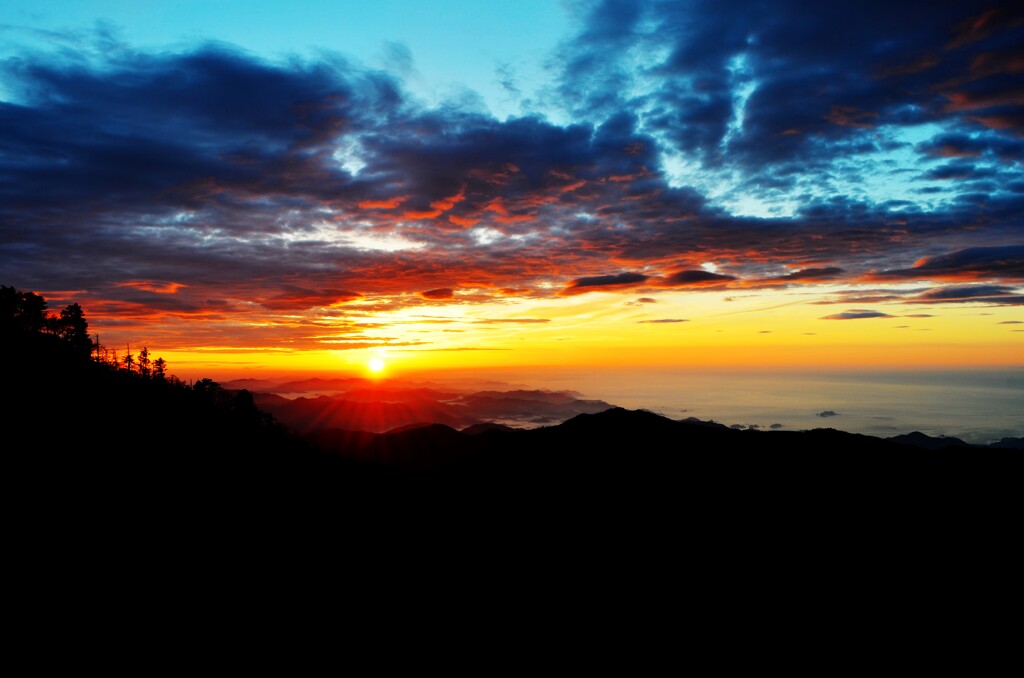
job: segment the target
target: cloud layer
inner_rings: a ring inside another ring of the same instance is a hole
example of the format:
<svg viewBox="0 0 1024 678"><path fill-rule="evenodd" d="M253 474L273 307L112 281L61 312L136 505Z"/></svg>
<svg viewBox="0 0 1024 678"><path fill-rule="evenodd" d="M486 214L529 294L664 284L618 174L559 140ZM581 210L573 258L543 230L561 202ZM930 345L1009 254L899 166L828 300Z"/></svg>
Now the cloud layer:
<svg viewBox="0 0 1024 678"><path fill-rule="evenodd" d="M706 291L920 282L920 289L873 296L916 303L1018 304L1024 277L1024 178L1022 174L1024 15L1006 5L983 3L751 4L741 12L721 2L590 2L554 60L547 108L557 113L500 120L458 102L424 109L406 94L400 74L371 69L336 54L315 60L267 61L222 44L200 44L175 52L149 52L116 42L24 53L0 63L6 95L0 103L0 282L78 300L111 328L160 320L186 326L193 345L363 344L353 320L398 308L569 297L600 292L653 295L665 290ZM853 304L866 293L859 287L833 301ZM887 317L854 310L828 318ZM254 319L278 319L258 330Z"/></svg>

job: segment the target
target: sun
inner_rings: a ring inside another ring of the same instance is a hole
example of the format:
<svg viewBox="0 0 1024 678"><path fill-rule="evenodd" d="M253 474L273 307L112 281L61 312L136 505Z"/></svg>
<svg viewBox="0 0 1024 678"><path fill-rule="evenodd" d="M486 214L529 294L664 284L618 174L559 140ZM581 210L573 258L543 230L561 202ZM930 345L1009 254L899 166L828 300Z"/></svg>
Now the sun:
<svg viewBox="0 0 1024 678"><path fill-rule="evenodd" d="M385 366L384 360L378 357L373 357L375 358L370 359L367 365L369 369L372 373L380 373L384 370Z"/></svg>

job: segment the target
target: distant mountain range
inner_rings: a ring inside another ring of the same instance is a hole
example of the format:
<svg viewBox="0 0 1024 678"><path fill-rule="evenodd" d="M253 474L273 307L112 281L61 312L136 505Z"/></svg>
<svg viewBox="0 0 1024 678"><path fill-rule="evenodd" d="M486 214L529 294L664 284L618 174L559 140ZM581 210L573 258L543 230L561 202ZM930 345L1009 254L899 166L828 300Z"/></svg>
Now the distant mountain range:
<svg viewBox="0 0 1024 678"><path fill-rule="evenodd" d="M646 466L653 470L672 458L742 455L745 460L754 452L768 457L813 455L818 464L831 458L849 459L857 455L893 454L893 459L923 459L922 452L962 452L968 450L1024 449L1024 439L1008 439L989 446L971 446L957 439L935 438L918 432L886 439L829 429L796 432L739 430L719 424L691 419L676 421L647 411L610 408L598 413L580 414L558 425L531 429L518 429L496 424L476 424L461 431L439 423L408 426L380 434L321 427L306 434L318 449L344 458L406 470L452 470L459 467L494 470L506 464L517 467L556 469L566 473L599 465L637 470Z"/></svg>
<svg viewBox="0 0 1024 678"><path fill-rule="evenodd" d="M301 435L312 435L318 445L339 451L329 432L345 431L342 437L350 445L355 432L366 434L402 433L435 424L473 435L498 431L508 434L521 430L560 424L582 414L595 414L614 409L614 405L601 400L584 399L578 392L529 389L468 391L438 386L404 386L358 378L321 379L315 378L279 383L263 380L240 380L224 384L225 388L258 387L274 391L252 393L255 405ZM1009 438L987 445L972 445L953 437L931 437L919 431L883 439L862 436L862 441L877 440L930 450L950 448L1024 448L1024 438ZM723 425L690 417L678 423L737 432L749 427ZM363 458L372 456L368 442L374 436L361 436L352 456ZM781 431L773 430L772 444L786 437ZM313 396L283 397L295 393L317 393Z"/></svg>
<svg viewBox="0 0 1024 678"><path fill-rule="evenodd" d="M4 461L15 501L49 525L120 524L142 532L189 517L191 527L209 534L225 528L207 518L236 516L251 526L270 524L281 516L357 516L364 523L384 514L406 521L427 506L450 505L455 520L473 520L482 507L499 505L505 516L527 511L538 521L553 502L570 510L601 511L586 518L593 527L626 512L636 519L650 510L665 519L686 511L713 510L740 520L738 511L765 502L802 510L814 503L859 502L882 493L892 501L906 493L971 492L976 501L988 502L1011 496L991 489L1018 476L997 469L1020 458L1005 448L1023 448L1019 438L985 448L916 433L887 440L829 429L802 431L739 430L712 422L670 419L644 410L627 410L565 392L523 390L456 392L433 387L398 389L360 380L343 380L341 393L289 400L279 395L224 388L206 379L192 384L137 373L95 360L58 337L19 331L0 336L0 362L8 404L0 410L6 444Z"/></svg>
<svg viewBox="0 0 1024 678"><path fill-rule="evenodd" d="M920 436L887 440L824 428L803 432L742 430L692 419L676 421L648 411L619 409L569 392L480 390L460 392L430 386L402 390L357 379L331 383L333 394L289 400L203 380L190 383L98 359L58 336L0 326L0 367L6 404L0 410L11 563L23 565L16 581L36 576L65 603L65 592L107 595L119 586L135 597L164 586L175 595L204 583L220 590L240 576L251 600L274 578L290 588L319 564L346 590L366 588L367 579L350 575L353 564L419 590L434 589L444 580L424 575L432 563L465 589L468 573L500 587L528 572L550 584L577 581L589 600L605 578L616 578L633 599L639 586L648 585L643 601L719 578L712 595L749 580L760 590L776 590L781 575L802 581L817 571L823 585L860 579L862 569L890 576L890 563L918 550L923 535L946 549L973 538L972 557L985 545L1014 544L1011 522L1018 513L1021 456L1017 451L962 446L959 441ZM301 428L259 409L268 402L281 413L299 412ZM527 429L484 419L493 413L529 423ZM834 562L852 563L856 576L836 578ZM564 417L549 425L536 425L538 417Z"/></svg>
<svg viewBox="0 0 1024 678"><path fill-rule="evenodd" d="M257 406L299 433L306 433L324 428L338 428L383 433L400 427L437 423L460 429L486 423L523 427L557 424L578 414L602 412L614 406L605 401L579 398L579 394L568 391L525 390L468 392L421 387L401 387L355 379L313 380L266 386L282 389L275 392L253 392L253 398ZM311 391L322 393L313 397L303 396L288 398L280 394ZM336 392L329 395L324 393L328 388ZM235 386L238 382L228 382L227 387Z"/></svg>

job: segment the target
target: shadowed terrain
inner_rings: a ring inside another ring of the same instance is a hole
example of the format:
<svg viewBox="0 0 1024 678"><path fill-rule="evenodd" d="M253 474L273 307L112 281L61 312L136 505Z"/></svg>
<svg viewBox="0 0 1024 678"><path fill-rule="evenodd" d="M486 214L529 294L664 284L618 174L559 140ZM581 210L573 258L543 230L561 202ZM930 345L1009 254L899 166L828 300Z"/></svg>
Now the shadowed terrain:
<svg viewBox="0 0 1024 678"><path fill-rule="evenodd" d="M82 517L129 526L188 523L207 532L229 515L245 524L301 516L305 520L333 519L371 524L384 518L419 521L441 509L458 521L487 520L495 509L505 516L540 518L553 510L586 511L588 521L630 515L655 525L700 514L716 521L761 520L765 515L803 521L922 506L937 501L989 506L994 512L1013 497L1006 486L1015 476L1000 469L1020 464L1019 454L1005 449L970 448L954 440L930 450L904 442L920 442L920 434L887 440L826 429L798 432L740 430L697 420L676 421L648 412L612 408L574 416L557 425L528 429L476 423L462 432L444 423L412 424L384 433L310 426L302 436L259 409L248 390L227 390L208 380L189 384L130 371L96 360L87 348L61 336L4 323L0 357L8 400L0 421L6 433L5 463L16 494L29 497L39 516L72 523ZM511 400L550 400L557 406L585 402L568 396L535 392ZM477 392L463 402L490 405L511 395Z"/></svg>

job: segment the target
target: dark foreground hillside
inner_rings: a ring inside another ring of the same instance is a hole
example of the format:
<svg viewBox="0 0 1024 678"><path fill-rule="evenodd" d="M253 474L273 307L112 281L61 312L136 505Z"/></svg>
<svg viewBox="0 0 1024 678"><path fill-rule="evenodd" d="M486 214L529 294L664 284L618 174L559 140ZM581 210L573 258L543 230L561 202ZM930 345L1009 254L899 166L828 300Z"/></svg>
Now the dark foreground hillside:
<svg viewBox="0 0 1024 678"><path fill-rule="evenodd" d="M481 535L512 525L557 541L575 535L613 531L662 539L681 531L724 539L775 540L782 533L808 534L869 524L887 534L911 534L963 524L964 516L987 516L975 532L1014 512L1020 479L1020 455L1010 450L950 448L931 450L839 431L781 432L740 431L699 422L675 421L647 412L616 409L576 416L560 424L531 430L479 425L463 432L438 423L381 434L333 429L300 437L257 409L249 392L223 390L207 380L191 385L97 361L86 342L68 341L75 334L32 331L8 322L0 333L0 363L5 399L0 418L4 433L4 477L22 519L17 523L39 538L52 539L54 534L95 535L95 531L140 537L168 529L209 539L272 528L361 531L433 534L440 528Z"/></svg>
<svg viewBox="0 0 1024 678"><path fill-rule="evenodd" d="M189 502L330 503L363 496L386 497L391 504L434 496L438 503L459 495L516 501L577 497L608 502L676 497L722 502L784 501L794 495L828 501L843 495L855 502L946 489L946 499L961 495L1007 460L1007 451L932 451L841 431L779 432L739 431L707 424L673 421L648 412L612 409L602 413L579 415L559 425L529 430L494 429L464 433L440 424L381 434L326 430L300 439L255 408L247 392L206 391L149 380L80 358L54 337L41 335L6 341L2 361L8 404L3 411L8 463L32 468L39 485L101 503L111 496L136 496L143 502L160 497L188 508Z"/></svg>
<svg viewBox="0 0 1024 678"><path fill-rule="evenodd" d="M354 596L373 600L365 609L401 610L428 595L431 610L460 598L493 613L512 608L533 616L553 605L601 621L613 608L638 613L652 604L699 612L714 625L726 623L738 609L761 610L763 621L798 601L811 616L839 608L888 604L887 590L930 610L934 590L967 558L978 571L1012 562L1019 506L1020 454L1005 450L928 450L831 430L796 433L740 431L619 409L575 417L561 424L529 431L480 426L467 433L436 424L383 434L333 430L300 439L256 410L244 393L149 380L85 360L52 336L5 337L0 348L6 403L0 413L4 433L3 480L10 508L6 541L19 582L34 582L30 617L58 608L106 609L114 598L159 610L231 598L240 611L264 606L269 588L317 602L329 588L343 595L336 614L347 615Z"/></svg>

